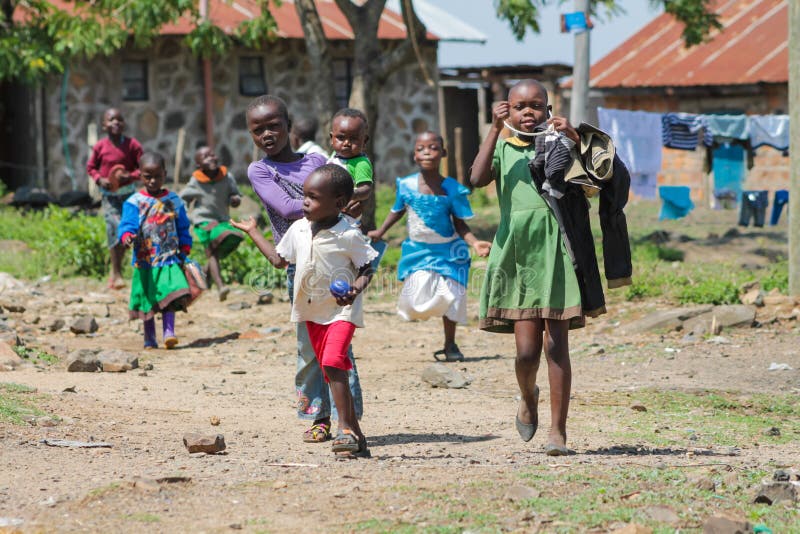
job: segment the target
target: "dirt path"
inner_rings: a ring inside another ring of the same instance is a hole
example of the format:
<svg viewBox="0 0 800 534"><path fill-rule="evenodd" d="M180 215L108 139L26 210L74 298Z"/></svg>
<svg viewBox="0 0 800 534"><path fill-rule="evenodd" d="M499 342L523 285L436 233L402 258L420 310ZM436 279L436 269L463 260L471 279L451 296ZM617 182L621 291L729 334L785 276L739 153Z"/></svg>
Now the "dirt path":
<svg viewBox="0 0 800 534"><path fill-rule="evenodd" d="M559 460L544 456L542 449L550 418L545 368L540 370L542 428L530 444L522 443L513 427L517 391L513 371L513 337L481 333L473 326L459 331L459 343L468 361L452 365L473 380L465 390L431 389L419 377L441 342L438 322L408 324L396 318L391 301L367 301L367 327L357 333L354 346L364 391L365 415L362 422L374 457L370 460L336 461L327 444L304 444L300 438L305 425L294 417L295 341L286 303L257 306L255 294L240 288L222 305L209 294L177 321L181 350L140 352L140 367L151 362L153 370L122 373L67 373L59 365L26 368L0 375L0 381L34 386L42 397L40 408L63 419L54 428L0 424L0 518L21 518L23 531L224 531L241 528L248 531L386 530L389 524L411 525L410 530L434 528L439 512L454 525L477 530L584 530L551 514L527 511L507 495L532 468L554 473L554 484L536 489L564 497L570 490L568 473L612 472L629 467L728 465L740 469L778 465L800 467L800 423L795 416L784 419L782 440L743 436L720 437L703 428L690 435L678 427L660 430L672 445L660 447L635 426L654 414L630 410L639 392L658 390L695 394L703 389L745 395L796 395L800 390L798 327L795 321L725 332L730 344L680 343L680 333L625 337L614 327L619 316L642 314L642 304L615 304L614 313L571 335L574 377L569 444L576 454ZM31 296L25 313L10 316L29 344L62 356L79 347L114 347L139 353L141 339L133 324L124 323L126 301L120 294L94 337L76 336L64 331L49 334L26 322L66 313L91 304L90 292L103 290L91 281L40 287L41 297ZM181 443L183 433L195 430L226 435L226 455L190 456ZM38 442L44 438L107 441L111 449L72 449L49 447ZM136 489L129 484L137 477L155 479L172 476L188 477L190 481ZM469 515L490 508L495 519L485 524ZM793 371L767 371L771 362L787 363ZM241 301L252 307L232 312L226 305ZM602 519L598 531L606 531L615 521ZM683 528L698 528L694 520L684 518ZM216 428L208 422L213 415L222 421ZM64 304L82 295L84 303Z"/></svg>

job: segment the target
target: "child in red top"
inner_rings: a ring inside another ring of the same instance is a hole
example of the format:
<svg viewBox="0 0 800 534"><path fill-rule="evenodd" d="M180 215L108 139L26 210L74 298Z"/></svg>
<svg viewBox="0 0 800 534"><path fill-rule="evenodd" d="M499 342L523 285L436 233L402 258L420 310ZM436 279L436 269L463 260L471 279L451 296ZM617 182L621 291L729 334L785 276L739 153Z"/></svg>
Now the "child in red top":
<svg viewBox="0 0 800 534"><path fill-rule="evenodd" d="M139 179L139 161L143 152L141 144L134 138L124 136L125 121L120 109L110 108L104 113L102 127L108 136L95 144L87 164L87 172L103 192L102 203L107 232L107 240L111 258L111 272L109 287L116 290L124 287L121 271L125 248L117 241L117 230L125 200L136 191L136 183Z"/></svg>

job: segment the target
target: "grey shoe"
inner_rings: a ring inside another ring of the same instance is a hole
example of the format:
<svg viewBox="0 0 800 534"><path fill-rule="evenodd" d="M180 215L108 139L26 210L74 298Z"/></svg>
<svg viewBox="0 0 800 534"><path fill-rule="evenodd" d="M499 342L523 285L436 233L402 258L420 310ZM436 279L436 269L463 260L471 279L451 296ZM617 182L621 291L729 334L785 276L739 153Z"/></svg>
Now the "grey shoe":
<svg viewBox="0 0 800 534"><path fill-rule="evenodd" d="M528 442L532 439L536 432L538 425L538 414L537 417L537 422L529 424L522 423L517 415L515 418L515 424L518 432L523 441ZM537 410L538 412L539 387L536 385L534 392L535 403L537 404Z"/></svg>

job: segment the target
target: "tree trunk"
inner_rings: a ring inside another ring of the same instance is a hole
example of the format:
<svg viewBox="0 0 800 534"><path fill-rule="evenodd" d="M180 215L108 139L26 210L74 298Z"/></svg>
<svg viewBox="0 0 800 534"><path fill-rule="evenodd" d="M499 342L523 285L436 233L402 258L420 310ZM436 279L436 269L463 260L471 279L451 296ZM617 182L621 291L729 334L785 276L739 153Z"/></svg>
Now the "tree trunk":
<svg viewBox="0 0 800 534"><path fill-rule="evenodd" d="M789 258L788 264L789 276L789 295L800 296L800 0L790 0L789 5L789 103L790 125L790 192L788 208Z"/></svg>
<svg viewBox="0 0 800 534"><path fill-rule="evenodd" d="M334 86L333 67L330 46L324 34L322 23L315 5L314 0L295 0L295 7L303 29L305 44L316 83L313 95L313 104L319 127L317 142L325 147L329 147L329 135L331 119L337 108Z"/></svg>

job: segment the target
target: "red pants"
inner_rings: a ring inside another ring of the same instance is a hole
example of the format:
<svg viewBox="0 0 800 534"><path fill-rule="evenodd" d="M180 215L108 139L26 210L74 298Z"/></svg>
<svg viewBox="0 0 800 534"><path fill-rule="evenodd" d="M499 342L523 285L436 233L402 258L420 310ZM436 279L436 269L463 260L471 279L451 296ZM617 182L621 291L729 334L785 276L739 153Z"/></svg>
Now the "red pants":
<svg viewBox="0 0 800 534"><path fill-rule="evenodd" d="M325 366L348 371L353 367L347 355L347 350L351 343L356 328L354 324L346 321L338 321L325 325L307 321L306 323L310 340L315 352L316 357L323 371L326 382L330 381L324 371Z"/></svg>

